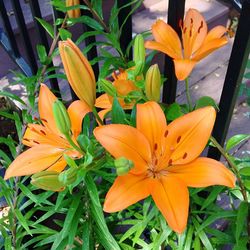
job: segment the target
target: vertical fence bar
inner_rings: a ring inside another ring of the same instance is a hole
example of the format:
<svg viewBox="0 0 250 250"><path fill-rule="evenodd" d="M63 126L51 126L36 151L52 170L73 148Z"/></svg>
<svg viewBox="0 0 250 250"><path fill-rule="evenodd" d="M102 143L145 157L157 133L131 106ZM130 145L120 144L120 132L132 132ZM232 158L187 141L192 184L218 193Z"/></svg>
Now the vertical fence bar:
<svg viewBox="0 0 250 250"><path fill-rule="evenodd" d="M37 69L38 69L36 60L34 52L32 46L29 36L25 21L20 3L18 0L11 0L13 8L15 15L15 17L19 27L20 33L24 41L24 46L27 56L27 57L33 73L36 73Z"/></svg>
<svg viewBox="0 0 250 250"><path fill-rule="evenodd" d="M176 94L177 83L177 79L175 75L175 72L173 60L169 56L165 55L164 68L164 76L168 78L167 79L164 83L163 88L163 103L171 104L171 103L175 102ZM179 35L180 37L181 33L181 29L179 25L180 22L183 18L185 10L185 0L169 0L168 13L168 23Z"/></svg>
<svg viewBox="0 0 250 250"><path fill-rule="evenodd" d="M118 18L119 27L121 28L121 27L125 20L126 20L126 22L123 26L121 34L120 39L121 48L124 54L125 54L127 48L129 44L132 39L132 15L128 16L132 9L132 6L130 5L121 10L119 13ZM131 0L118 0L117 3L118 8L122 7L122 6L131 2ZM132 50L130 50L129 56L129 60L133 59L132 58Z"/></svg>
<svg viewBox="0 0 250 250"><path fill-rule="evenodd" d="M223 88L219 106L220 111L217 116L214 129L213 131L213 135L220 144L223 145L225 141L228 130L236 101L238 94L239 88L241 83L248 58L250 50L250 0L244 0L238 26L231 54ZM216 148L211 147L209 150L208 155L216 159L220 159L220 154Z"/></svg>
<svg viewBox="0 0 250 250"><path fill-rule="evenodd" d="M97 57L98 56L97 51L97 50L96 46L94 46L88 51L87 56L88 60L90 61ZM91 37L87 37L84 41L85 41L85 45L87 46L91 44L96 42L96 40L95 36L89 36ZM95 76L95 78L98 79L99 73L99 65L100 64L96 63L92 66ZM81 14L89 17L93 18L93 17L89 11L87 10L81 10ZM92 31L94 30L90 27L84 24L83 27L83 31L86 32ZM84 5L84 1L82 0L81 3L82 4Z"/></svg>
<svg viewBox="0 0 250 250"><path fill-rule="evenodd" d="M7 11L4 4L3 0L0 0L0 10L2 18L5 31L9 39L13 52L16 57L20 57L20 53L17 45L14 33L12 29L11 22L10 24L9 18L7 14Z"/></svg>
<svg viewBox="0 0 250 250"><path fill-rule="evenodd" d="M42 44L46 48L46 52L48 53L50 48L48 41L47 36L45 29L41 26L35 18L35 17L42 18L40 7L38 0L34 0L30 1L30 3L31 9L33 17L33 18L37 32L38 33L39 39ZM51 87L55 90L55 94L57 97L61 97L58 82L56 78L51 78L50 81ZM52 71L50 71L49 75L57 74L56 73L56 71L54 70ZM53 63L48 66L50 67L54 66L53 65Z"/></svg>

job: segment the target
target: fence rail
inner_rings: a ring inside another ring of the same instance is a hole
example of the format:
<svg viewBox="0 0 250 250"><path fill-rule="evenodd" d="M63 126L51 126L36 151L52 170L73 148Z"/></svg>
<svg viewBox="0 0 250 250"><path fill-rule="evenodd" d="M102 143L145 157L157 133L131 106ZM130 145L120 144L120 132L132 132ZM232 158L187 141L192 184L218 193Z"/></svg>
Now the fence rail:
<svg viewBox="0 0 250 250"><path fill-rule="evenodd" d="M243 75L250 49L250 0L243 1L238 30L237 31L231 55L219 106L220 111L217 117L213 133L214 137L218 140L220 144L224 143L232 115L238 93L239 88ZM20 54L15 38L6 10L3 0L0 0L0 13L2 17L5 33L3 31L0 42L4 44L3 39L8 46L5 48L11 57L26 75L30 75L30 72L36 73L38 67L35 52L33 51L31 43L24 20L24 17L18 0L11 0L20 32L23 38L24 44L28 57L28 64L25 62ZM167 76L167 80L164 85L163 94L163 102L169 104L175 102L177 81L174 71L174 66L171 58L165 55L165 64L169 67L164 67L165 71L163 75ZM185 7L185 0L169 0L168 19L168 23L180 34L179 20L183 18ZM50 45L46 33L36 20L35 17L41 18L41 12L38 0L33 0L29 2L40 41L48 51ZM130 15L123 27L121 37L122 50L125 51L128 44L132 37L132 19ZM118 21L120 25L126 19L128 14L131 10L131 5L122 9L118 17ZM86 54L90 61L97 56L97 50L95 46ZM60 96L58 83L56 79L51 79L50 82L53 89L56 90L57 95ZM215 158L220 158L219 152L213 148L209 148L209 156ZM85 40L86 46L96 41L94 37L90 37ZM130 0L118 0L117 2L119 7L130 2ZM96 77L99 73L98 63L93 66ZM83 24L83 31L89 31L92 29ZM55 16L61 16L60 12L54 11ZM72 98L75 99L76 97L72 91ZM91 15L85 11L84 11L84 14ZM29 64L30 70L27 70ZM56 72L50 72L51 75Z"/></svg>

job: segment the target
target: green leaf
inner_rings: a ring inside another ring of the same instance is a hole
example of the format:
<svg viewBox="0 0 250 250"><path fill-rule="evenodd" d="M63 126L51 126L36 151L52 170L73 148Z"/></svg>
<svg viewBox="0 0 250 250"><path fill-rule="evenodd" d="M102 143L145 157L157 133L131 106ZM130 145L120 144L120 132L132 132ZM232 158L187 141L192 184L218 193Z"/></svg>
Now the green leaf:
<svg viewBox="0 0 250 250"><path fill-rule="evenodd" d="M191 224L188 228L187 235L186 234L185 244L183 250L190 250L191 248L191 246L193 239L194 228Z"/></svg>
<svg viewBox="0 0 250 250"><path fill-rule="evenodd" d="M204 96L202 97L196 101L195 109L197 109L208 106L212 106L217 110L219 110L219 108L217 104L214 99L208 96Z"/></svg>
<svg viewBox="0 0 250 250"><path fill-rule="evenodd" d="M42 19L36 17L37 20L43 27L51 37L53 40L54 38L54 30L53 26L49 24L49 23Z"/></svg>
<svg viewBox="0 0 250 250"><path fill-rule="evenodd" d="M118 103L118 99L116 97L113 99L113 103L111 113L112 123L115 124L126 124L125 118L126 120L126 115L119 102Z"/></svg>
<svg viewBox="0 0 250 250"><path fill-rule="evenodd" d="M72 37L71 31L70 33L68 30L61 28L60 27L59 32L60 36L62 40L67 40L67 39Z"/></svg>
<svg viewBox="0 0 250 250"><path fill-rule="evenodd" d="M102 31L103 29L102 25L94 19L85 15L83 16L82 16L78 18L74 18L70 19L70 20L72 24L79 23L83 23L92 28L95 30L97 30Z"/></svg>
<svg viewBox="0 0 250 250"><path fill-rule="evenodd" d="M32 232L30 230L27 222L25 218L22 214L20 210L19 209L15 209L14 211L16 216L18 220L18 221L27 232L28 234L32 236Z"/></svg>
<svg viewBox="0 0 250 250"><path fill-rule="evenodd" d="M42 64L43 64L45 63L47 58L47 54L45 46L39 44L39 45L36 46L39 59Z"/></svg>
<svg viewBox="0 0 250 250"><path fill-rule="evenodd" d="M232 137L227 141L226 146L226 151L228 151L235 147L236 146L244 141L249 139L250 138L250 134L239 134L237 135L236 135Z"/></svg>
<svg viewBox="0 0 250 250"><path fill-rule="evenodd" d="M244 74L244 77L248 79L250 79L250 72L248 72Z"/></svg>
<svg viewBox="0 0 250 250"><path fill-rule="evenodd" d="M182 113L181 108L179 104L178 103L174 103L172 104L167 108L165 112L166 114L167 120L172 121L182 116L183 115L183 111Z"/></svg>
<svg viewBox="0 0 250 250"><path fill-rule="evenodd" d="M237 244L238 244L239 241L243 232L243 230L246 225L247 220L246 219L248 216L248 203L246 202L241 202L239 207L238 210L236 221L236 227L235 236Z"/></svg>
<svg viewBox="0 0 250 250"><path fill-rule="evenodd" d="M250 176L250 169L250 164L248 164L249 166L247 167L245 167L239 170L239 173L244 176Z"/></svg>
<svg viewBox="0 0 250 250"><path fill-rule="evenodd" d="M4 96L9 97L9 98L17 101L24 105L25 105L25 103L21 98L14 94L6 91L0 91L0 96Z"/></svg>
<svg viewBox="0 0 250 250"><path fill-rule="evenodd" d="M250 180L244 180L243 182L245 187L249 190L250 190Z"/></svg>

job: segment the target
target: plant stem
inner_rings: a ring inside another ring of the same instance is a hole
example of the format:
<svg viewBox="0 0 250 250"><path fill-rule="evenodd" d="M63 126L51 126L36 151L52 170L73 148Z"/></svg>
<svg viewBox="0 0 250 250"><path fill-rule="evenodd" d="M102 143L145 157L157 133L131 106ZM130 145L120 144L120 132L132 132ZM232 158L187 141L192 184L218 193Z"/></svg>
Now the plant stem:
<svg viewBox="0 0 250 250"><path fill-rule="evenodd" d="M104 125L104 124L97 111L95 107L94 106L92 111L95 117L99 124Z"/></svg>
<svg viewBox="0 0 250 250"><path fill-rule="evenodd" d="M84 152L83 151L83 150L74 143L76 142L74 142L69 134L67 135L66 133L65 136L71 146L76 150L83 155L86 153Z"/></svg>
<svg viewBox="0 0 250 250"><path fill-rule="evenodd" d="M83 0L83 1L89 9L89 10L92 14L95 19L99 22L107 33L110 33L111 32L109 28L108 26L107 28L107 26L102 19L93 8L89 0Z"/></svg>
<svg viewBox="0 0 250 250"><path fill-rule="evenodd" d="M229 165L235 174L240 188L240 190L242 194L243 198L246 203L248 203L248 201L247 192L241 179L241 177L237 168L235 164L230 157L230 156L217 141L214 137L211 136L210 139L211 141L220 152L222 155L227 161ZM248 237L249 238L248 243L250 243L250 214L248 213L247 225Z"/></svg>
<svg viewBox="0 0 250 250"><path fill-rule="evenodd" d="M188 104L189 110L190 111L192 111L193 107L191 98L190 94L189 85L189 80L187 77L185 80L186 94Z"/></svg>

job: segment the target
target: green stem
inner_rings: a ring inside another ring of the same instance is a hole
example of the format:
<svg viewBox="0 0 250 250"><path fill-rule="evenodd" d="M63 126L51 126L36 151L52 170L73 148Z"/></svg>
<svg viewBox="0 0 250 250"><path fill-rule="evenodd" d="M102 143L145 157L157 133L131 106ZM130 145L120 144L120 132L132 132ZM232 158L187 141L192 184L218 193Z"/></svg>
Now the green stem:
<svg viewBox="0 0 250 250"><path fill-rule="evenodd" d="M190 93L189 86L189 80L187 77L185 80L186 94L188 104L189 110L190 112L191 110L192 112L193 106Z"/></svg>
<svg viewBox="0 0 250 250"><path fill-rule="evenodd" d="M66 133L65 136L67 140L73 148L83 155L86 153L81 149L81 148L76 145L69 134L67 135Z"/></svg>
<svg viewBox="0 0 250 250"><path fill-rule="evenodd" d="M99 124L104 125L104 124L97 111L95 107L94 107L92 111L96 119L99 123Z"/></svg>

